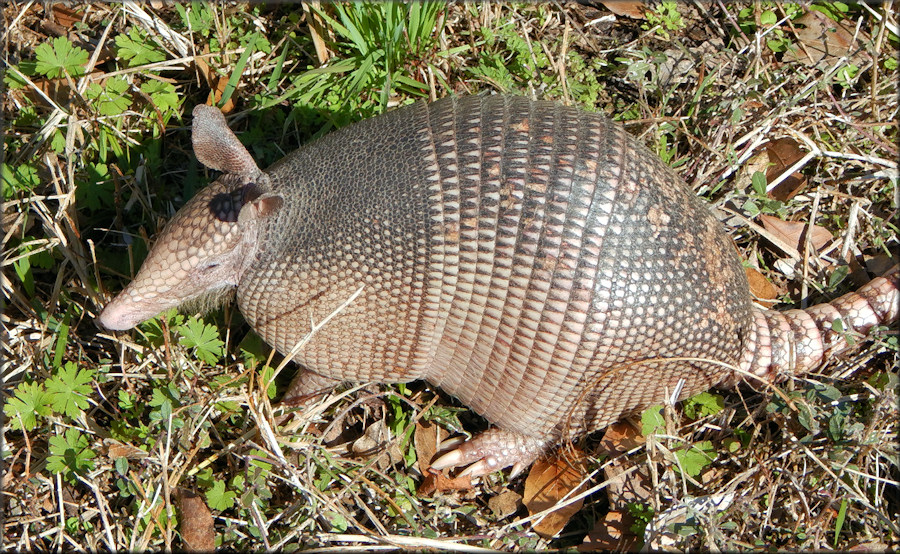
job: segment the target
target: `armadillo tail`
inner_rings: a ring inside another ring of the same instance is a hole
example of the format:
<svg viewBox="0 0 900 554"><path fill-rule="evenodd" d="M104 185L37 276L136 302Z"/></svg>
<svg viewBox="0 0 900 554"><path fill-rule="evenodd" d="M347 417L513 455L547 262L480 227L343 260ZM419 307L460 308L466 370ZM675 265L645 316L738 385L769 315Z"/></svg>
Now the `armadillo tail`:
<svg viewBox="0 0 900 554"><path fill-rule="evenodd" d="M873 280L855 292L851 292L832 301L801 310L796 309L781 312L770 310L754 310L754 321L740 364L741 372L733 377L734 384L743 378L753 381L755 377L765 382L779 382L790 376L806 373L818 367L824 360L853 346L875 326L895 322L900 312L900 266L894 266L888 273Z"/></svg>

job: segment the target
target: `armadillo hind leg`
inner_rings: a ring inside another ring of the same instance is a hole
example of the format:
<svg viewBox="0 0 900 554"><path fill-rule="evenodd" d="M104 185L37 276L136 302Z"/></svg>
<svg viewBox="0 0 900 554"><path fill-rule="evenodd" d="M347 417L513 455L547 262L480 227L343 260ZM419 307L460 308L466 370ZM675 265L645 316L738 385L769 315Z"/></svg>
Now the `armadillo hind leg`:
<svg viewBox="0 0 900 554"><path fill-rule="evenodd" d="M453 450L443 455L432 463L431 467L438 470L469 465L461 474L476 477L484 475L512 466L511 479L532 464L554 441L502 430L498 428L492 428L463 443Z"/></svg>
<svg viewBox="0 0 900 554"><path fill-rule="evenodd" d="M315 398L331 391L341 384L342 381L320 375L312 371L300 369L290 384L281 401L281 405L285 406L298 407L304 406Z"/></svg>

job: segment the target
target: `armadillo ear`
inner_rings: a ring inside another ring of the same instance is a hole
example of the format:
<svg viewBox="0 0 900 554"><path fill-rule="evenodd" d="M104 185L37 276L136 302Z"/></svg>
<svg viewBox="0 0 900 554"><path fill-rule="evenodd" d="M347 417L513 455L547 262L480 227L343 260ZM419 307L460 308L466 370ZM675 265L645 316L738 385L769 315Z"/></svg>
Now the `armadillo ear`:
<svg viewBox="0 0 900 554"><path fill-rule="evenodd" d="M220 110L211 106L200 104L193 109L192 136L192 141L195 154L198 160L207 167L224 172L242 175L257 175L260 171L249 153L227 125L225 118Z"/></svg>
<svg viewBox="0 0 900 554"><path fill-rule="evenodd" d="M241 208L238 218L239 224L244 224L257 219L270 217L276 213L282 206L284 202L281 195L273 193L267 193L249 198L245 198L245 201Z"/></svg>

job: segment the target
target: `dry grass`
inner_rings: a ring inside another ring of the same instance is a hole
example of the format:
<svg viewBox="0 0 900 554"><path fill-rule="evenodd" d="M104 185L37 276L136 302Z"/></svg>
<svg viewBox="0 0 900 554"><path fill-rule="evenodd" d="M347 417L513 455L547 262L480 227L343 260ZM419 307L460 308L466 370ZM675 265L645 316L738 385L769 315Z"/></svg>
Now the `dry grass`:
<svg viewBox="0 0 900 554"><path fill-rule="evenodd" d="M219 544L235 548L314 548L325 551L441 548L447 550L542 548L578 545L607 511L603 459L597 462L587 505L557 540L534 534L523 510L499 519L488 507L488 498L507 489L522 491L521 481L493 475L475 489L420 498L415 492L419 466L406 463L408 430L433 407L453 405L427 387L351 389L325 397L303 412L291 433L278 429L261 369L267 357L232 307L206 318L220 330L224 354L208 364L182 342L175 319L115 336L97 329L94 320L105 302L122 287L145 252L145 242L204 179L190 160L187 129L136 88L150 81L172 84L181 102L177 115L205 100L209 87L199 60L219 70L226 83L238 64L246 63L234 97L237 126L257 141L251 150L265 166L328 124L343 124L376 110L369 91L354 105L319 97L320 104L291 110L299 85L292 79L319 62L300 5L250 9L243 5L213 5L210 35L182 30L173 6L90 4L73 15L32 1L4 4L4 70L35 58L35 48L65 33L90 55L86 77L46 79L34 75L3 97L6 165L35 169L34 183L3 196L3 402L23 383L49 384L67 363L93 372L84 408L71 415L52 409L29 430L3 422L3 548L166 549L183 547L179 499L187 489L206 495L219 482L234 494L234 506L212 510ZM833 298L866 280L865 265L877 273L897 250L898 69L898 22L889 8L861 7L843 23L855 44L809 64L816 45L785 23L763 38L739 27L739 9L701 2L678 5L685 26L663 35L628 18L614 18L600 5L448 5L436 43L405 68L433 97L503 87L583 105L621 118L628 129L661 154L719 212L745 259L779 287L780 298L791 305ZM900 536L896 335L886 335L806 378L784 384L782 394L746 389L726 392L724 411L692 422L670 411L669 436L632 451L620 461L653 481L648 503L657 515L716 499L719 509L701 509L683 535L658 538L684 548L796 550L896 546ZM800 194L778 207L753 191L747 169L769 140L791 137L806 154L795 169L809 182ZM760 225L748 202L783 219L826 227L835 240L823 250L785 244ZM53 472L51 439L73 428L86 438L94 463L76 475ZM164 59L129 68L115 58L115 38L136 30L157 43ZM676 471L672 448L710 440L718 449L716 461L691 480ZM134 101L119 112L105 115L89 84L127 78ZM394 427L391 437L362 456L350 446L382 419ZM243 37L261 28L274 47L241 60ZM774 53L765 41L784 38L802 47L796 58ZM849 277L834 287L828 279L839 265L849 265ZM88 169L103 158L109 173L97 180ZM226 45L226 55L207 55L211 39ZM122 150L100 152L103 132ZM463 413L462 420L471 431L484 424ZM484 28L498 38L484 42Z"/></svg>

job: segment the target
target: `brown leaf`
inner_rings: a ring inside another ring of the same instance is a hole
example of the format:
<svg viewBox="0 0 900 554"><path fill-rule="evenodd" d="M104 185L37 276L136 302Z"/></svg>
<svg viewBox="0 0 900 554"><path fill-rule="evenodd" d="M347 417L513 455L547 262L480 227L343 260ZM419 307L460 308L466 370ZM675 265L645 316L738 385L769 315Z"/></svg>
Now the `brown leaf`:
<svg viewBox="0 0 900 554"><path fill-rule="evenodd" d="M652 485L644 467L640 467L631 473L625 474L629 460L624 458L617 460L611 460L604 471L609 484L607 488L608 499L612 510L627 512L627 504L635 502L641 503L648 501L652 494ZM600 448L605 450L610 458L615 458L644 443L645 439L635 427L628 422L623 421L610 425L600 442Z"/></svg>
<svg viewBox="0 0 900 554"><path fill-rule="evenodd" d="M783 61L788 62L798 61L807 65L813 66L826 57L838 58L850 55L853 44L853 33L821 12L812 10L806 13L793 21L797 39L806 47L787 50L784 54ZM850 62L858 64L859 54L852 56ZM861 35L859 39L865 39L865 35Z"/></svg>
<svg viewBox="0 0 900 554"><path fill-rule="evenodd" d="M419 496L430 496L436 492L467 490L473 488L470 477L464 476L453 478L447 477L448 470L440 472L431 468L431 462L440 448L440 444L447 437L447 432L438 425L420 421L416 423L414 442L419 468L425 478L416 491Z"/></svg>
<svg viewBox="0 0 900 554"><path fill-rule="evenodd" d="M227 86L229 78L223 76L217 78L215 87L210 91L209 100L211 105L218 105ZM223 114L229 114L234 108L233 96L222 106L220 108Z"/></svg>
<svg viewBox="0 0 900 554"><path fill-rule="evenodd" d="M745 267L745 271L750 287L750 292L761 305L768 308L775 304L773 300L777 298L778 294L776 287L757 270L750 267Z"/></svg>
<svg viewBox="0 0 900 554"><path fill-rule="evenodd" d="M751 188L753 176L757 171L765 175L770 167L770 162L767 150L761 150L740 166L736 180L737 185L745 189Z"/></svg>
<svg viewBox="0 0 900 554"><path fill-rule="evenodd" d="M786 137L769 142L766 150L770 164L766 172L767 183L771 183L783 174L789 168L803 158L805 154L794 139ZM799 171L795 171L786 178L768 193L770 197L782 201L786 201L795 195L806 186L807 180Z"/></svg>
<svg viewBox="0 0 900 554"><path fill-rule="evenodd" d="M308 27L316 52L318 60L321 65L325 64L328 60L330 56L330 52L327 47L325 40L323 39L323 35L329 34L326 30L323 22L319 15L311 10L307 2L301 4L307 20Z"/></svg>
<svg viewBox="0 0 900 554"><path fill-rule="evenodd" d="M629 513L611 510L603 520L599 520L585 538L583 543L576 548L580 552L604 551L619 552L636 551L640 539L629 529L634 523L634 519Z"/></svg>
<svg viewBox="0 0 900 554"><path fill-rule="evenodd" d="M515 513L522 504L522 496L514 491L508 490L502 492L492 497L488 501L488 505L494 514L498 519L502 519L510 515Z"/></svg>
<svg viewBox="0 0 900 554"><path fill-rule="evenodd" d="M61 3L55 3L52 7L52 12L55 19L58 24L67 30L71 30L76 22L81 22L83 14L76 11Z"/></svg>
<svg viewBox="0 0 900 554"><path fill-rule="evenodd" d="M213 517L203 498L192 491L180 489L177 497L181 513L180 528L184 550L191 552L212 552L215 548L215 531Z"/></svg>
<svg viewBox="0 0 900 554"><path fill-rule="evenodd" d="M632 425L625 421L620 421L609 426L603 436L600 442L600 447L604 449L611 457L620 454L627 452L636 447L645 443L645 437Z"/></svg>
<svg viewBox="0 0 900 554"><path fill-rule="evenodd" d="M353 442L350 448L351 452L364 456L376 456L376 465L383 470L392 464L403 460L403 456L396 441L392 440L391 433L384 418L374 422L365 429L364 434Z"/></svg>
<svg viewBox="0 0 900 554"><path fill-rule="evenodd" d="M205 58L199 56L194 58L194 61L198 70L210 88L209 94L207 98L206 104L216 106L220 101L229 79L227 76L219 76L208 64ZM229 99L227 103L219 109L226 115L234 109L233 99ZM208 54L210 49L206 45L203 49L202 54Z"/></svg>
<svg viewBox="0 0 900 554"><path fill-rule="evenodd" d="M431 423L418 421L414 433L414 443L418 461L419 469L423 475L428 473L432 461L438 449L438 445L443 439L446 432L440 427Z"/></svg>
<svg viewBox="0 0 900 554"><path fill-rule="evenodd" d="M775 236L802 253L808 224L801 222L788 222L775 217L763 214L759 216L764 228ZM830 232L821 226L813 225L811 229L811 234L810 239L811 245L815 252L821 251L833 238Z"/></svg>
<svg viewBox="0 0 900 554"><path fill-rule="evenodd" d="M607 0L599 2L616 15L628 17L636 19L646 19L645 12L645 7L643 2L639 0Z"/></svg>
<svg viewBox="0 0 900 554"><path fill-rule="evenodd" d="M430 469L423 482L417 489L417 495L420 497L428 497L437 492L453 491L460 490L468 490L473 488L470 476L462 476L454 478L450 478L434 469Z"/></svg>
<svg viewBox="0 0 900 554"><path fill-rule="evenodd" d="M213 77L212 70L206 62L205 58L201 56L197 56L193 59L197 69L206 82L208 86L212 87ZM205 46L200 54L208 54L209 50L208 46Z"/></svg>
<svg viewBox="0 0 900 554"><path fill-rule="evenodd" d="M148 452L134 446L126 444L111 438L105 438L103 442L107 455L112 459L116 459L122 457L129 459L142 459L148 457Z"/></svg>
<svg viewBox="0 0 900 554"><path fill-rule="evenodd" d="M584 485L579 486L586 473L585 463L586 456L580 449L573 448L558 454L553 458L536 462L532 467L525 484L524 503L531 515L552 508L570 492L577 488L573 494L578 494L584 489ZM569 520L583 506L583 498L550 513L541 520L533 524L534 530L543 537L551 537L559 533Z"/></svg>

